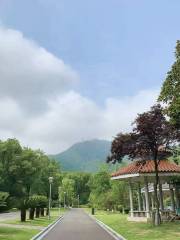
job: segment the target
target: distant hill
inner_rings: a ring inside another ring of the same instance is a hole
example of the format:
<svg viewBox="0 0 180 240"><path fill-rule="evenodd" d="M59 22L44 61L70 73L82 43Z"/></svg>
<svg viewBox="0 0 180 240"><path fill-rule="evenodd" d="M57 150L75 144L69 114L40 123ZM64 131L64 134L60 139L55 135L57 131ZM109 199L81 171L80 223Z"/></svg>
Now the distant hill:
<svg viewBox="0 0 180 240"><path fill-rule="evenodd" d="M63 171L76 171L93 172L97 171L100 165L104 163L105 163L107 155L110 153L111 142L104 140L93 140L89 141L86 141L78 143L75 144L65 151L56 155L51 155L53 158L60 162Z"/></svg>

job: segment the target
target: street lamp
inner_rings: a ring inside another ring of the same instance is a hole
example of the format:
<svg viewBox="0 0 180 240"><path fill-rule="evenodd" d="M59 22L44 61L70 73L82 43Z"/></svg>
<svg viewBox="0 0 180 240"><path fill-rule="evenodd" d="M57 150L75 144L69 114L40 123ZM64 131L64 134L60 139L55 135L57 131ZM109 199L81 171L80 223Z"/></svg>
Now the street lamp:
<svg viewBox="0 0 180 240"><path fill-rule="evenodd" d="M50 186L49 191L49 221L50 219L50 215L51 201L51 186L53 181L53 177L50 177L48 178L49 182L49 188Z"/></svg>
<svg viewBox="0 0 180 240"><path fill-rule="evenodd" d="M79 208L80 196L78 194L78 208Z"/></svg>
<svg viewBox="0 0 180 240"><path fill-rule="evenodd" d="M61 188L60 186L58 190L59 194L59 216L60 214L61 202L61 194L60 196L61 192Z"/></svg>
<svg viewBox="0 0 180 240"><path fill-rule="evenodd" d="M64 210L65 208L65 198L66 192L64 192Z"/></svg>

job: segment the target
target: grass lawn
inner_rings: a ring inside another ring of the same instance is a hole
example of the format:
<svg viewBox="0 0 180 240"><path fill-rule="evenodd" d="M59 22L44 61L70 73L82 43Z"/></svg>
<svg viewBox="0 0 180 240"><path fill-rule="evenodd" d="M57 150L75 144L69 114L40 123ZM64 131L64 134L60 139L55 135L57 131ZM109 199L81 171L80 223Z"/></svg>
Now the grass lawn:
<svg viewBox="0 0 180 240"><path fill-rule="evenodd" d="M127 221L127 215L123 215L118 213L108 213L104 211L96 211L95 217L109 226L128 240L179 240L180 238L180 222L163 223L163 224L157 227L153 227L150 223L141 223L131 222Z"/></svg>
<svg viewBox="0 0 180 240"><path fill-rule="evenodd" d="M39 232L41 230L29 229L21 228L23 229L16 228L6 227L2 226L4 227L0 227L0 240L28 240ZM3 223L23 225L32 226L40 226L45 227L54 221L59 217L59 210L57 209L52 209L51 212L51 218L49 221L48 216L37 218L39 219L35 218L34 220L27 220L26 222L22 222L18 219L14 220L10 220L2 222ZM67 210L61 209L60 212L61 215L65 213Z"/></svg>
<svg viewBox="0 0 180 240"><path fill-rule="evenodd" d="M3 240L28 240L40 231L37 230L25 229L18 229L6 227L0 227L0 239Z"/></svg>
<svg viewBox="0 0 180 240"><path fill-rule="evenodd" d="M20 219L11 220L5 221L3 223L23 225L41 226L45 227L46 226L47 226L54 221L59 217L59 210L57 209L52 209L51 212L51 218L49 221L48 216L46 216L38 218L34 218L34 220L30 220L29 221L28 216L27 214L27 218L26 222L21 222ZM67 210L61 209L60 211L60 215L64 214Z"/></svg>

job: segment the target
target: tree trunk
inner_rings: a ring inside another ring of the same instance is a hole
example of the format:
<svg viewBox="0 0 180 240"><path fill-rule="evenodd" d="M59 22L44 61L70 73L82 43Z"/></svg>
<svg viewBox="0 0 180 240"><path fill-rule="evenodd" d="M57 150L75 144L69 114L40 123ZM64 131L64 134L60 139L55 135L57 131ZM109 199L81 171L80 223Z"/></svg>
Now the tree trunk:
<svg viewBox="0 0 180 240"><path fill-rule="evenodd" d="M154 191L154 195L156 207L155 217L154 219L154 223L156 226L160 224L161 222L161 220L159 208L160 203L159 205L158 192L158 190L157 190L159 182L158 168L158 164L157 159L154 159L155 169L155 178Z"/></svg>
<svg viewBox="0 0 180 240"><path fill-rule="evenodd" d="M44 216L44 208L42 208L40 209L41 215L42 216Z"/></svg>
<svg viewBox="0 0 180 240"><path fill-rule="evenodd" d="M49 214L49 208L47 206L46 211L46 216L50 215Z"/></svg>
<svg viewBox="0 0 180 240"><path fill-rule="evenodd" d="M29 213L29 219L32 220L34 219L34 216L35 208L30 208Z"/></svg>
<svg viewBox="0 0 180 240"><path fill-rule="evenodd" d="M26 220L26 208L25 210L24 208L20 210L21 214L21 222L25 222Z"/></svg>
<svg viewBox="0 0 180 240"><path fill-rule="evenodd" d="M39 218L40 214L40 207L36 207L36 218Z"/></svg>

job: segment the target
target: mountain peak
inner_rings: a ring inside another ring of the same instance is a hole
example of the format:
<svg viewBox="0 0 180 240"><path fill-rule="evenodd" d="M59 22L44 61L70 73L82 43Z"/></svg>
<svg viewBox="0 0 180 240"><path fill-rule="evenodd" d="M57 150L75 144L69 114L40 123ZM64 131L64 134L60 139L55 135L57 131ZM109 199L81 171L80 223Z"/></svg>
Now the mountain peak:
<svg viewBox="0 0 180 240"><path fill-rule="evenodd" d="M105 163L107 155L108 155L110 151L111 143L110 141L95 139L91 140L88 140L77 143L76 143L70 147L70 148L63 152L52 156L55 159L60 162L63 171L76 171L93 172L97 171L100 165L104 163Z"/></svg>

